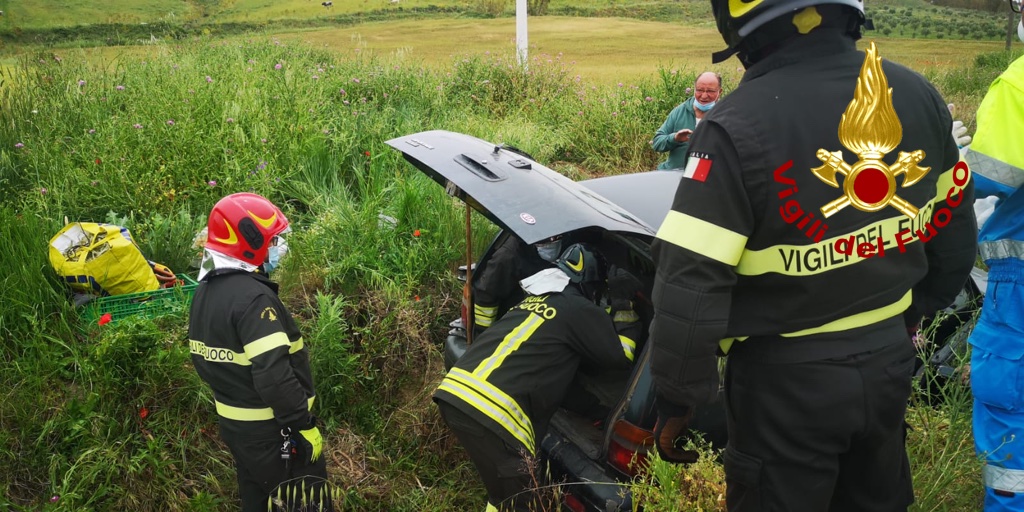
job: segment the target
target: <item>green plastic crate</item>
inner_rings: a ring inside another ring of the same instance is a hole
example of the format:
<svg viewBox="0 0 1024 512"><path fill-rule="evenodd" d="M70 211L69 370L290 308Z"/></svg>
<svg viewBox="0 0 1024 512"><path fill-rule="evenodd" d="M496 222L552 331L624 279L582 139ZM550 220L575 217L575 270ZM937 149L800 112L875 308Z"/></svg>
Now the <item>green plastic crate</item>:
<svg viewBox="0 0 1024 512"><path fill-rule="evenodd" d="M80 316L87 327L96 327L101 317L107 313L111 313L111 322L105 325L110 325L128 317L139 315L148 318L153 318L171 313L178 308L188 308L198 282L184 273L176 276L184 283L170 288L163 288L152 291L103 297L95 299L82 306Z"/></svg>

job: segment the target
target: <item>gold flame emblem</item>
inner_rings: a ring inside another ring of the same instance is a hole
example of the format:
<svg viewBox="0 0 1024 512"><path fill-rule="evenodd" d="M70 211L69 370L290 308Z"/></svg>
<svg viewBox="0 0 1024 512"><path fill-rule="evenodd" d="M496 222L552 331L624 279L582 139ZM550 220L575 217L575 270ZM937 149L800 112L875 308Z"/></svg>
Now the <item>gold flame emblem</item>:
<svg viewBox="0 0 1024 512"><path fill-rule="evenodd" d="M841 144L860 158L852 165L845 162L841 151L817 150L816 155L823 165L811 170L819 179L835 188L839 188L836 173L844 175L843 196L823 206L820 211L827 218L849 205L866 212L878 211L890 205L911 218L917 217L918 208L896 195L896 175L904 174L902 188L918 183L931 169L917 165L926 157L924 151L900 152L894 164L889 166L881 158L898 146L902 138L902 127L892 103L892 90L888 85L874 41L867 50L852 99L841 118L838 133Z"/></svg>

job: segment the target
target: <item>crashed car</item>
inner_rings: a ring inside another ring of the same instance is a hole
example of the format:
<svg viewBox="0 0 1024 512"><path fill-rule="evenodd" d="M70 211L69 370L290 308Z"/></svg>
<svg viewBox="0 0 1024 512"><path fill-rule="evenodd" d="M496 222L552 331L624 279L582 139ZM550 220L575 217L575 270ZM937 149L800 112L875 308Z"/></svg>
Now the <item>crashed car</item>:
<svg viewBox="0 0 1024 512"><path fill-rule="evenodd" d="M470 271L460 318L453 321L443 349L448 368L465 352L472 323L471 284L473 277L486 268L492 254L512 235L529 244L569 233L587 238L614 265L627 270L643 282L641 297L634 305L645 326L632 370L581 373L578 380L611 411L601 426L564 408L555 414L539 451L550 467L552 482L568 484L562 486L563 508L576 511L612 511L633 509L627 483L637 473L653 444L652 432L655 424L654 394L650 368L651 351L646 342L653 309L649 300L656 270L649 250L657 229L669 210L682 172L656 171L611 176L575 182L537 162L524 153L463 134L439 130L416 133L387 141L388 145L401 152L407 161L498 226L501 230ZM726 430L723 399L698 410L690 427L715 446L725 446Z"/></svg>

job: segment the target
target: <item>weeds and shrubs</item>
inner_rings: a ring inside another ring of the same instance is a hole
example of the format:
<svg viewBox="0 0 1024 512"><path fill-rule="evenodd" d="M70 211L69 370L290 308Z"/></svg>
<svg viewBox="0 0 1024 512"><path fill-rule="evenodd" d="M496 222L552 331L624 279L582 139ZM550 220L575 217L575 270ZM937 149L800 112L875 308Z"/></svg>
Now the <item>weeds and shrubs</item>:
<svg viewBox="0 0 1024 512"><path fill-rule="evenodd" d="M223 510L233 501L234 481L230 457L218 439L210 395L189 365L184 310L162 318L130 321L84 332L47 262L46 243L65 220L112 220L129 227L146 255L181 273L194 258L191 241L213 203L227 193L252 190L282 205L292 222L291 253L280 271L285 298L310 344L319 391L318 412L327 422L327 455L338 502L353 510L461 510L484 507L479 483L440 421L429 396L443 368L435 343L445 332L458 302L458 285L450 272L462 258L463 208L383 142L425 128L463 131L494 142L514 144L575 178L653 168L660 159L645 144L669 110L686 97L696 72L666 69L651 80L600 87L585 83L559 55L537 55L522 69L510 55L461 57L441 72L363 55L348 59L258 36L236 41L183 40L146 59L125 56L93 68L74 52L43 52L26 60L0 98L0 218L0 269L0 383L5 391L0 407L0 506L16 510ZM937 408L914 405L911 440L921 510L942 510L945 503L976 494L976 471L969 440L969 403L952 400ZM682 501L716 511L721 480L711 452L694 467L676 467L654 460L651 473L635 484L636 502L675 507ZM973 67L933 77L940 89L963 105L975 105L1007 58L984 55ZM488 243L494 229L474 215L476 254Z"/></svg>

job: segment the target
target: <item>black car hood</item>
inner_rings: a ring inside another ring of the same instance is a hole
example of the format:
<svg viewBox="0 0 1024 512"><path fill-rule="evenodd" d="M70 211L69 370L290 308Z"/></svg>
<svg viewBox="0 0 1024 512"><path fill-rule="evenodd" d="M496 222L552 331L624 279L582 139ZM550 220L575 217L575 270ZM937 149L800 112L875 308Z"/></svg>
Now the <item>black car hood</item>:
<svg viewBox="0 0 1024 512"><path fill-rule="evenodd" d="M590 190L628 210L657 231L670 210L683 173L676 170L658 170L654 171L607 176L578 182Z"/></svg>
<svg viewBox="0 0 1024 512"><path fill-rule="evenodd" d="M461 199L502 228L511 231L528 244L581 228L597 227L616 232L653 236L656 230L649 223L580 183L575 182L525 156L472 136L448 131L436 130L408 135L389 140L387 144L400 151L407 160L446 189L450 195Z"/></svg>

